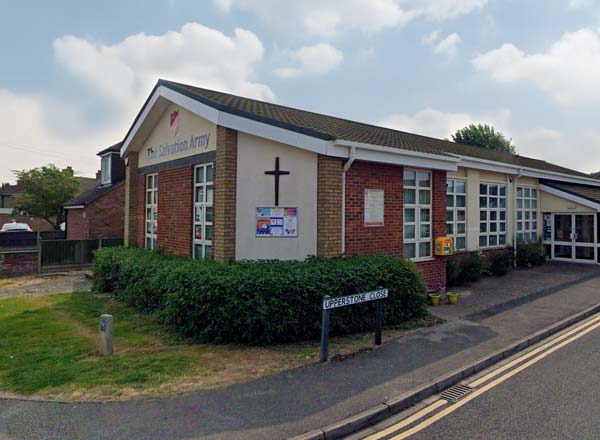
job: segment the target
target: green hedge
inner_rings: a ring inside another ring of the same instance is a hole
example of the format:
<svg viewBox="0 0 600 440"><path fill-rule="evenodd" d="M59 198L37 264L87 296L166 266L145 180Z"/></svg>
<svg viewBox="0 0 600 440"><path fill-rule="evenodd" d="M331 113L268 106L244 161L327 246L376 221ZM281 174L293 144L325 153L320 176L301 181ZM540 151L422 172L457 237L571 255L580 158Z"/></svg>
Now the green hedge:
<svg viewBox="0 0 600 440"><path fill-rule="evenodd" d="M94 290L101 292L114 292L116 297L143 312L156 314L163 323L183 337L191 337L203 342L260 344L315 339L320 336L322 296L327 295L335 297L373 290L380 286L387 287L391 293L384 306L384 322L388 327L427 315L425 288L419 272L413 263L399 258L387 256L372 256L331 259L310 258L304 261L246 261L225 265L209 261L197 261L165 255L141 249L120 247L101 249L94 254ZM374 303L367 303L332 311L331 334L342 334L372 330L374 326Z"/></svg>

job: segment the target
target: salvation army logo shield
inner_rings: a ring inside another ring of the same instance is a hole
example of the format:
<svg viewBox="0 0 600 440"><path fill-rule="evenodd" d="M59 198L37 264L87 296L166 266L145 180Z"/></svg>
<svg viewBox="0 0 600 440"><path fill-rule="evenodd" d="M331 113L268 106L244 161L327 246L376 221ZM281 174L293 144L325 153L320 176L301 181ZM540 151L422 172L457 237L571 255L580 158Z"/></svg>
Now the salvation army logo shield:
<svg viewBox="0 0 600 440"><path fill-rule="evenodd" d="M176 110L171 113L170 118L170 131L173 137L175 137L177 133L179 126L179 112L180 111Z"/></svg>

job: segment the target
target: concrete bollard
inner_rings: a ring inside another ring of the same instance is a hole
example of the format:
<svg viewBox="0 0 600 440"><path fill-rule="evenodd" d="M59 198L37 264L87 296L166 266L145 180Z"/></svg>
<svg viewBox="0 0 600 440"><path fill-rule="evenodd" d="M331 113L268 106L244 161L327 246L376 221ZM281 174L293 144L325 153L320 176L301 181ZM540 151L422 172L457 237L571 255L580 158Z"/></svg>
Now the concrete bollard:
<svg viewBox="0 0 600 440"><path fill-rule="evenodd" d="M113 315L103 314L100 318L100 331L99 348L101 356L107 356L112 354L113 352L114 326Z"/></svg>

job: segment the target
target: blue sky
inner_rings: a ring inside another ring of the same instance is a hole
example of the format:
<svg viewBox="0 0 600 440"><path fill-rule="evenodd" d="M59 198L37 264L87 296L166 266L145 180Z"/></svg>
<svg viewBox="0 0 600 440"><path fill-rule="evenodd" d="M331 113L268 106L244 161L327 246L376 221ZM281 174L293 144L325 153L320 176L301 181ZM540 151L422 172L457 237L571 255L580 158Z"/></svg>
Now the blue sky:
<svg viewBox="0 0 600 440"><path fill-rule="evenodd" d="M470 122L489 122L512 138L520 154L537 157L587 172L600 170L600 127L597 117L600 95L600 3L596 0L353 0L342 1L324 0L287 1L278 0L102 1L5 2L0 20L0 155L0 181L13 181L12 170L35 167L51 162L61 166L71 165L84 175L92 175L98 167L97 151L121 139L158 77L182 81L291 106L443 138Z"/></svg>

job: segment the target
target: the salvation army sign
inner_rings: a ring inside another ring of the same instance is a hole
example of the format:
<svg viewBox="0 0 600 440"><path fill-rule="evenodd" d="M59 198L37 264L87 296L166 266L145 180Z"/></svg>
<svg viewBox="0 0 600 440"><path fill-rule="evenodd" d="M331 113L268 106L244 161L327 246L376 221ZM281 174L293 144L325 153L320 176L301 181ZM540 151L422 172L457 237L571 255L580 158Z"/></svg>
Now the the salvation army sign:
<svg viewBox="0 0 600 440"><path fill-rule="evenodd" d="M216 148L216 129L213 123L207 121L184 109L171 106L162 118L146 141L144 146L140 152L140 167L151 165L178 159L212 150Z"/></svg>

